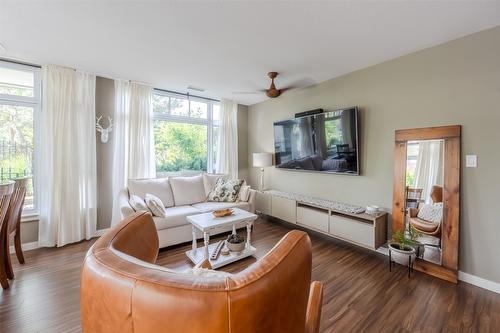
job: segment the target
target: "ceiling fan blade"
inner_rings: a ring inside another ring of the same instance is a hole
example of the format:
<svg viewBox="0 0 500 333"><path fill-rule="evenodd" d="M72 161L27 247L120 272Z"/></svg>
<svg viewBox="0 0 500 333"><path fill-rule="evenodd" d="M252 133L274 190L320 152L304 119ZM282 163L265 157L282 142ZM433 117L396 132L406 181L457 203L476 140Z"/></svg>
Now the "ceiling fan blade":
<svg viewBox="0 0 500 333"><path fill-rule="evenodd" d="M293 82L289 85L287 87L281 88L281 92L283 92L294 89L302 88L314 85L316 84L316 81L310 78L303 78Z"/></svg>

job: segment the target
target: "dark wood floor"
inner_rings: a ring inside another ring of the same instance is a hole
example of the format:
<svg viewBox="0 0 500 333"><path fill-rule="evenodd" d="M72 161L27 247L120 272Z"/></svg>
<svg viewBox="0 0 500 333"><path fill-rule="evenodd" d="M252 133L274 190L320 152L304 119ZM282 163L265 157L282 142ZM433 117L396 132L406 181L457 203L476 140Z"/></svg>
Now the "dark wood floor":
<svg viewBox="0 0 500 333"><path fill-rule="evenodd" d="M375 253L317 235L311 235L313 246L313 278L324 283L324 298L322 324L322 332L500 332L500 295L463 283L454 285L417 272L408 280L404 267L398 267L390 274L386 258L382 254ZM80 332L79 317L79 276L81 264L85 253L93 241L66 246L60 249L39 249L25 253L27 264L20 266L14 257L16 279L7 291L0 291L0 332ZM289 230L287 226L259 219L253 234L254 244L258 249L257 257L261 257ZM191 246L187 244L161 251L157 264L176 269L192 267L183 253ZM252 258L241 261L226 267L224 271L237 272L256 260Z"/></svg>

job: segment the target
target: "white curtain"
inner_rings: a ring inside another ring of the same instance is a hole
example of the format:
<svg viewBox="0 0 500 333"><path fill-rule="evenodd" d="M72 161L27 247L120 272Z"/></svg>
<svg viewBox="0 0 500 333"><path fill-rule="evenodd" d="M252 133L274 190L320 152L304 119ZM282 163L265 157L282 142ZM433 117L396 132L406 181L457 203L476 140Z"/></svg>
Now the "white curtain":
<svg viewBox="0 0 500 333"><path fill-rule="evenodd" d="M444 142L441 140L427 140L425 141L420 141L416 167L414 187L422 189L422 198L427 203L431 203L430 194L433 185L443 186L444 178L443 169L444 171Z"/></svg>
<svg viewBox="0 0 500 333"><path fill-rule="evenodd" d="M118 193L126 186L128 179L144 178L155 177L154 140L153 135L152 112L152 87L148 86L121 80L115 80L115 108L114 115L115 121L113 147L113 201L112 224L118 223L121 219L120 209L118 201Z"/></svg>
<svg viewBox="0 0 500 333"><path fill-rule="evenodd" d="M238 179L238 145L237 122L237 103L229 100L221 100L220 107L220 119L218 145L219 149L217 153L216 164L216 172L219 173L227 174L229 179Z"/></svg>
<svg viewBox="0 0 500 333"><path fill-rule="evenodd" d="M40 165L37 173L40 191L39 245L44 246L59 246L93 237L96 229L96 155L95 114L95 76L59 66L48 65L42 67L43 93L40 127Z"/></svg>

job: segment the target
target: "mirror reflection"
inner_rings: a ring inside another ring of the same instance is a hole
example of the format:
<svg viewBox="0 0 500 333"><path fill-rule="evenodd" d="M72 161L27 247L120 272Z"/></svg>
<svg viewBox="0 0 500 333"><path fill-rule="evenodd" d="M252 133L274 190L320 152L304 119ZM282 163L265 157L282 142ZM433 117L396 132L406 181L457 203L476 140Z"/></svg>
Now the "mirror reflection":
<svg viewBox="0 0 500 333"><path fill-rule="evenodd" d="M441 264L441 259L443 211L444 160L444 140L422 140L420 141L409 141L407 145L406 172L406 207L405 211L406 231L414 238L414 242L418 244L417 251L417 256L423 259L437 264Z"/></svg>

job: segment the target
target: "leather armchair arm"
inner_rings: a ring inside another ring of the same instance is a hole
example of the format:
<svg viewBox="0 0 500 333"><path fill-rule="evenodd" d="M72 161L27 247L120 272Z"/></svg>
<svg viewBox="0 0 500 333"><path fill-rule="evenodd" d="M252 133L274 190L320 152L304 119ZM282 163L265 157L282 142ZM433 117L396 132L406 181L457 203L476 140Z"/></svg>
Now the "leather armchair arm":
<svg viewBox="0 0 500 333"><path fill-rule="evenodd" d="M317 281L311 283L306 315L306 326L305 333L319 333L321 318L321 314L323 294L323 288L321 283Z"/></svg>

